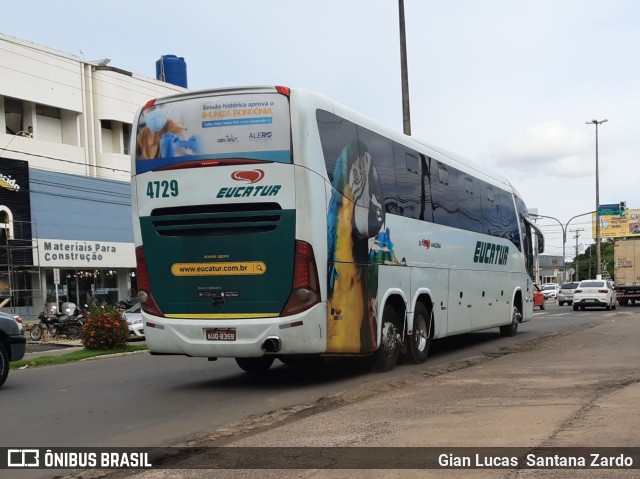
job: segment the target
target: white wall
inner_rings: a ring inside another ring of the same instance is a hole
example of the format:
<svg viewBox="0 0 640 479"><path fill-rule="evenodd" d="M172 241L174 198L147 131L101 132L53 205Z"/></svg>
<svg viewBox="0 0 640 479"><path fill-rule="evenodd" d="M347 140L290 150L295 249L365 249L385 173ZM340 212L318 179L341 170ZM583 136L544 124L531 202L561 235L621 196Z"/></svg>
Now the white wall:
<svg viewBox="0 0 640 479"><path fill-rule="evenodd" d="M103 67L88 63L75 56L0 33L0 65L4 66L0 80L0 154L28 161L32 167L56 171L126 180L130 169L130 157L124 154L122 135L122 124L132 124L135 112L150 99L188 90L152 79L118 70L109 66ZM24 124L34 126L34 139L6 135L2 96L14 98L23 102ZM36 104L60 108L60 119L36 115ZM112 120L112 130L102 130L100 120Z"/></svg>
<svg viewBox="0 0 640 479"><path fill-rule="evenodd" d="M9 36L0 34L0 64L4 66L2 70L2 81L0 85L0 94L11 97L80 112L82 111L81 79L80 59L74 56Z"/></svg>

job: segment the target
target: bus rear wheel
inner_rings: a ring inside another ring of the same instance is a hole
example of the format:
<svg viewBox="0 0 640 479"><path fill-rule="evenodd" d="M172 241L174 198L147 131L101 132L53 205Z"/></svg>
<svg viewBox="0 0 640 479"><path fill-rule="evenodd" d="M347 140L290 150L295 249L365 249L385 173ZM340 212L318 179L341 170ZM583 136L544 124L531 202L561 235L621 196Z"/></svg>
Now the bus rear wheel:
<svg viewBox="0 0 640 479"><path fill-rule="evenodd" d="M375 368L381 371L389 371L394 368L398 361L401 348L400 330L398 326L398 316L394 307L390 304L386 304L383 311L381 343L374 355L374 364Z"/></svg>
<svg viewBox="0 0 640 479"><path fill-rule="evenodd" d="M414 315L414 329L413 334L409 337L411 357L414 363L419 364L425 362L428 356L433 336L434 320L433 310L429 311L427 307L422 303L417 303Z"/></svg>
<svg viewBox="0 0 640 479"><path fill-rule="evenodd" d="M254 374L258 374L266 372L270 367L274 361L274 356L261 356L263 357L251 358L240 358L242 357L235 358L236 362L241 369L248 373Z"/></svg>

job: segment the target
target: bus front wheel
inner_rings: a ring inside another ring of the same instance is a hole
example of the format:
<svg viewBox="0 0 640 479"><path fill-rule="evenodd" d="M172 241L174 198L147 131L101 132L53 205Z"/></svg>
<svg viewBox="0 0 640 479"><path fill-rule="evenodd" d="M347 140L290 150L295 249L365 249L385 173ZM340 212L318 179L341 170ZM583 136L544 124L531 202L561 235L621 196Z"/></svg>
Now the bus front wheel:
<svg viewBox="0 0 640 479"><path fill-rule="evenodd" d="M417 303L414 315L414 333L409 337L410 345L411 357L414 363L419 364L425 362L428 356L433 336L434 320L433 310L429 311L427 307L422 303Z"/></svg>
<svg viewBox="0 0 640 479"><path fill-rule="evenodd" d="M394 307L389 304L386 304L383 311L381 343L374 355L374 363L377 370L384 371L389 371L393 369L397 363L401 348L400 330L398 326L398 316Z"/></svg>
<svg viewBox="0 0 640 479"><path fill-rule="evenodd" d="M274 356L263 356L256 358L235 358L236 362L241 369L248 373L257 374L266 372L270 367L274 361Z"/></svg>
<svg viewBox="0 0 640 479"><path fill-rule="evenodd" d="M500 331L503 336L508 337L512 337L517 334L519 322L521 317L521 314L518 308L514 306L512 312L512 321L510 325L500 326Z"/></svg>

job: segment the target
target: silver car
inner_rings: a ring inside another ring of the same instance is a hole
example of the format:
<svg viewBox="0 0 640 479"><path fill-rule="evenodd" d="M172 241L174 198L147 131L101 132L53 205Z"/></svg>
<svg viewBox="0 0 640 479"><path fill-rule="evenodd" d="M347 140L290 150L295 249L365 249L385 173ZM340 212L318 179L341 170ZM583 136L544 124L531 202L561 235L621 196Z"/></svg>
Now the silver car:
<svg viewBox="0 0 640 479"><path fill-rule="evenodd" d="M563 306L566 302L568 305L572 305L574 296L574 291L577 287L579 283L577 282L571 282L560 285L560 289L557 293L557 297L558 305Z"/></svg>
<svg viewBox="0 0 640 479"><path fill-rule="evenodd" d="M123 313L123 316L127 323L129 331L129 335L130 339L137 338L144 339L144 327L141 310L141 303L137 302Z"/></svg>

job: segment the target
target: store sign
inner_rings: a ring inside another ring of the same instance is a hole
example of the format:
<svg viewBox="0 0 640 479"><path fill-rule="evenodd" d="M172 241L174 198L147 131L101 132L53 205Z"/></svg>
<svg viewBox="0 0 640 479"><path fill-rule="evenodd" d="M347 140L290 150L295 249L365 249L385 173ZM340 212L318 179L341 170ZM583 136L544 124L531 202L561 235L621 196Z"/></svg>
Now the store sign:
<svg viewBox="0 0 640 479"><path fill-rule="evenodd" d="M115 242L47 239L38 239L38 255L40 267L85 268L136 268L135 253L135 247L133 243L125 243Z"/></svg>
<svg viewBox="0 0 640 479"><path fill-rule="evenodd" d="M0 218L8 217L11 221L13 237L9 240L10 252L10 258L0 259L2 263L17 266L32 266L35 260L31 247L32 243L31 214L29 183L29 171L28 162L8 158L4 155L0 160L0 213ZM6 243L0 246L6 248Z"/></svg>

